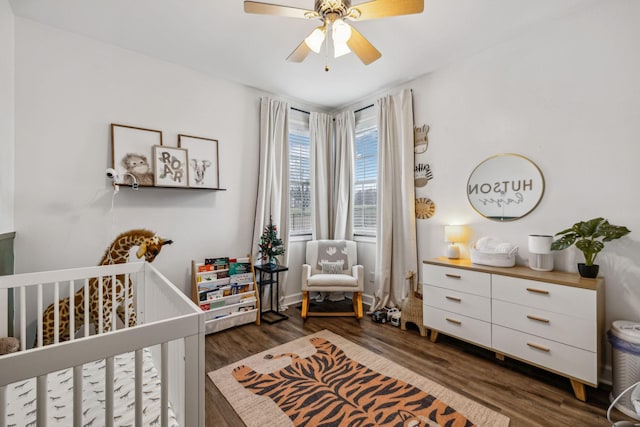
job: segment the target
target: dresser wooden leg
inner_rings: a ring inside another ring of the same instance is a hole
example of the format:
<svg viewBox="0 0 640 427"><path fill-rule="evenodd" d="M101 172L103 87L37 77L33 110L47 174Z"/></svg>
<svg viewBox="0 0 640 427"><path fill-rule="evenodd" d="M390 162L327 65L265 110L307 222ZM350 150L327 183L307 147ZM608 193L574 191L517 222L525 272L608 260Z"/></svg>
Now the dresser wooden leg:
<svg viewBox="0 0 640 427"><path fill-rule="evenodd" d="M430 333L430 341L434 343L437 341L438 335L438 331L432 329Z"/></svg>
<svg viewBox="0 0 640 427"><path fill-rule="evenodd" d="M499 361L504 361L505 357L504 354L496 352L495 355L496 359L501 360Z"/></svg>
<svg viewBox="0 0 640 427"><path fill-rule="evenodd" d="M576 380L570 379L571 385L573 389L575 397L579 400L585 402L586 402L586 394L585 385L582 383Z"/></svg>

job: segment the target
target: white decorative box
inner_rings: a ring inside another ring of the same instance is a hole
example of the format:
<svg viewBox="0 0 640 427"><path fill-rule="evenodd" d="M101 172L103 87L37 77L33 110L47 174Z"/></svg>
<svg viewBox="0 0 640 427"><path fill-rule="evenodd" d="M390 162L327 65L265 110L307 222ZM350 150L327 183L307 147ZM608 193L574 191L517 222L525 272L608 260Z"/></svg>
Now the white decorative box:
<svg viewBox="0 0 640 427"><path fill-rule="evenodd" d="M471 248L470 253L472 263L497 267L512 267L515 265L518 248L509 243L501 242L494 238L487 237L479 239Z"/></svg>

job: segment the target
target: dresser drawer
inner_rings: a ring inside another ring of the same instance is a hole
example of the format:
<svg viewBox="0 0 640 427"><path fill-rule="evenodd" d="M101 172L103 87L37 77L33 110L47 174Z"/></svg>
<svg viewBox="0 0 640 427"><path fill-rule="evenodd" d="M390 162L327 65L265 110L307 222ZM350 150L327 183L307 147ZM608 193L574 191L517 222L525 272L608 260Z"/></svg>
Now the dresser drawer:
<svg viewBox="0 0 640 427"><path fill-rule="evenodd" d="M487 322L439 309L424 305L423 308L423 322L427 328L434 329L447 335L460 338L467 341L489 348L491 345L491 324Z"/></svg>
<svg viewBox="0 0 640 427"><path fill-rule="evenodd" d="M597 351L597 325L594 312L590 320L520 305L502 301L494 300L492 306L492 323L513 329L529 334L545 338L593 352Z"/></svg>
<svg viewBox="0 0 640 427"><path fill-rule="evenodd" d="M485 297L456 291L429 285L423 285L423 302L428 306L463 315L488 322L491 322L491 300Z"/></svg>
<svg viewBox="0 0 640 427"><path fill-rule="evenodd" d="M423 264L423 280L425 284L437 286L439 287L482 296L490 298L491 294L491 278L490 274L468 270L427 264Z"/></svg>
<svg viewBox="0 0 640 427"><path fill-rule="evenodd" d="M547 282L516 278L498 275L493 275L492 282L492 295L493 299L511 302L552 312L560 313L591 320L595 316L597 304L597 291L555 284Z"/></svg>
<svg viewBox="0 0 640 427"><path fill-rule="evenodd" d="M597 353L587 351L521 332L493 324L492 329L492 347L497 351L554 371L580 380L593 386L597 386L598 376L598 366Z"/></svg>

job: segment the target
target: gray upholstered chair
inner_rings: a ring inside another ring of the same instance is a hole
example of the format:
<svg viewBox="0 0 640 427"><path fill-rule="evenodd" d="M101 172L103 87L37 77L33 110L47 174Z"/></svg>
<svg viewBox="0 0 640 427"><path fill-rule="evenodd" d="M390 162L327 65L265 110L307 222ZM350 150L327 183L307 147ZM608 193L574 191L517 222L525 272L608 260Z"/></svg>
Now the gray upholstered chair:
<svg viewBox="0 0 640 427"><path fill-rule="evenodd" d="M302 267L302 316L304 320L308 316L353 316L359 319L363 317L362 294L364 287L364 269L362 265L357 265L357 247L355 242L343 240L317 240L307 242L306 251L306 263ZM310 292L353 292L353 312L309 312Z"/></svg>

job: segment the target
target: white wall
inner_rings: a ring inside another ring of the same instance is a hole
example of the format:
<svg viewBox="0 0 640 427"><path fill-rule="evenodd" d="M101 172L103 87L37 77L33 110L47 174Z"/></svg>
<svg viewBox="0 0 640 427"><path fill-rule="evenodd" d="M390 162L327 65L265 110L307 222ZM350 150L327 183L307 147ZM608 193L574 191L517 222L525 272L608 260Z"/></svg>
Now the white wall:
<svg viewBox="0 0 640 427"><path fill-rule="evenodd" d="M169 279L189 293L190 260L213 256L245 256L251 249L251 237L257 187L259 98L263 93L236 84L211 78L188 69L23 19L16 18L16 198L15 202L16 244L16 272L22 272L96 265L111 241L120 232L134 228L147 228L176 242L162 251L154 263ZM218 192L200 190L145 188L135 191L124 188L114 197L104 170L110 165L110 122L162 130L164 145L176 146L178 133L219 139L220 183L228 191Z"/></svg>
<svg viewBox="0 0 640 427"><path fill-rule="evenodd" d="M8 0L0 0L0 154L0 201L0 233L14 231L14 151L15 147L14 132L14 16Z"/></svg>
<svg viewBox="0 0 640 427"><path fill-rule="evenodd" d="M578 221L603 216L612 223L629 227L633 232L623 239L609 243L596 260L606 281L606 307L607 327L615 319L640 320L640 200L636 186L640 181L640 19L640 2L630 0L598 3L488 50L409 83L414 95L414 114L416 125L430 124L429 149L418 159L430 163L435 178L417 192L418 196L431 198L437 205L436 215L428 220L418 220L419 260L444 255L443 225L453 223L469 224L474 238L491 235L516 243L520 248L518 264L527 263L527 234L554 234ZM517 221L500 223L484 219L472 209L466 197L466 182L474 167L488 157L500 153L519 153L536 163L544 175L546 186L542 201L532 213ZM555 254L556 269L576 271L575 262L582 262L582 255L573 249Z"/></svg>

